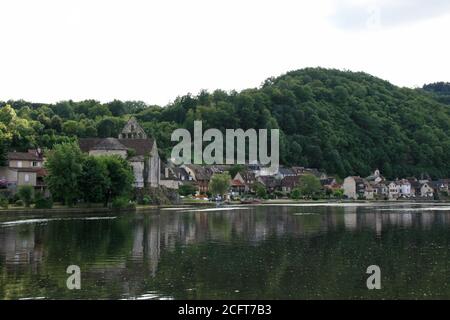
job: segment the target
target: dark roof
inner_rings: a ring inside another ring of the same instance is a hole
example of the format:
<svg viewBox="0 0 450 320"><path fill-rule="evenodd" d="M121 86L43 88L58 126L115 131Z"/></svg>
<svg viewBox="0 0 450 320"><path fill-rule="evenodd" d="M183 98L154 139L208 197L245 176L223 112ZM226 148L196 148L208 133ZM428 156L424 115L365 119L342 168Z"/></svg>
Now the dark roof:
<svg viewBox="0 0 450 320"><path fill-rule="evenodd" d="M185 166L187 167L194 171L196 181L197 180L210 180L212 173L207 167L194 164L189 164Z"/></svg>
<svg viewBox="0 0 450 320"><path fill-rule="evenodd" d="M90 150L127 150L128 148L126 147L115 138L106 138L101 140Z"/></svg>
<svg viewBox="0 0 450 320"><path fill-rule="evenodd" d="M176 175L174 170L164 162L161 162L160 167L160 179L163 180L178 180L178 178ZM168 177L166 177L166 169L168 169Z"/></svg>
<svg viewBox="0 0 450 320"><path fill-rule="evenodd" d="M175 175L179 178L183 177L181 176L188 177L189 177L189 175L184 168L174 166L173 168L172 166L172 169Z"/></svg>
<svg viewBox="0 0 450 320"><path fill-rule="evenodd" d="M279 169L279 173L283 175L292 175L297 174L290 168L284 167L280 167Z"/></svg>
<svg viewBox="0 0 450 320"><path fill-rule="evenodd" d="M273 188L278 186L279 185L279 181L272 176L259 176L258 178L260 182L264 184L266 187Z"/></svg>
<svg viewBox="0 0 450 320"><path fill-rule="evenodd" d="M17 160L36 161L43 161L43 158L39 156L34 152L8 152L8 160Z"/></svg>
<svg viewBox="0 0 450 320"><path fill-rule="evenodd" d="M239 172L239 173L244 180L247 181L251 181L255 180L255 175L252 171L246 170L245 171Z"/></svg>
<svg viewBox="0 0 450 320"><path fill-rule="evenodd" d="M101 143L102 141L106 140L111 139L115 140L126 149L132 149L136 152L136 156L145 155L151 151L153 147L153 139L127 139L105 138L83 138L79 140L79 144L80 148L83 152L87 152L97 149L98 151L97 145ZM116 148L111 150L117 150Z"/></svg>
<svg viewBox="0 0 450 320"><path fill-rule="evenodd" d="M285 176L281 181L281 185L284 187L288 187L292 188L296 187L299 183L299 177L297 176Z"/></svg>
<svg viewBox="0 0 450 320"><path fill-rule="evenodd" d="M326 185L330 185L334 183L335 182L335 178L329 177L331 178L321 179L320 182L322 186Z"/></svg>

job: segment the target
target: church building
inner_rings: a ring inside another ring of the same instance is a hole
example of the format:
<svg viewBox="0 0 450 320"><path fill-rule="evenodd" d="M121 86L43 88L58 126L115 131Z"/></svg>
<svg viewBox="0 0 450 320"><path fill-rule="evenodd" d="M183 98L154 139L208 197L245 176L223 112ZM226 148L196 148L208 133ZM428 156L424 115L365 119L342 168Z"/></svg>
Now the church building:
<svg viewBox="0 0 450 320"><path fill-rule="evenodd" d="M83 138L79 139L79 145L81 150L91 155L119 155L128 161L132 167L135 179L135 188L143 188L144 186L157 187L160 185L160 160L155 139L148 137L143 129L133 116L128 121L117 138L112 137L108 138Z"/></svg>

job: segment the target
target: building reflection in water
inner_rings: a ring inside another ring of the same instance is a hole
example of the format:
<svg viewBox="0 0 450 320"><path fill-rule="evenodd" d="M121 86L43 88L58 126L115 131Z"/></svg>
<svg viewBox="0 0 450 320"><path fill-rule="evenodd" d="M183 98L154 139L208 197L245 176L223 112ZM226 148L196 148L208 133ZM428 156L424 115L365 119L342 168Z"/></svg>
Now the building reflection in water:
<svg viewBox="0 0 450 320"><path fill-rule="evenodd" d="M158 265L164 252L173 250L195 244L212 242L223 243L230 241L256 245L272 237L313 237L327 232L340 231L357 232L361 230L373 230L375 236L382 237L384 228L415 228L428 230L436 223L449 225L450 211L414 210L394 211L380 210L376 207L350 206L346 207L319 207L271 206L269 207L250 207L238 210L204 211L178 211L162 210L156 212L124 216L112 221L96 222L113 224L122 221L125 226L125 240L130 238L130 248L125 250L125 255L115 255L113 249L109 261L115 262L108 266L104 263L100 266L96 266L87 272L102 274L109 279L117 278L126 279L122 284L123 290L131 295L140 290L142 285L142 273L154 276L158 271ZM58 221L45 224L29 224L20 226L4 226L0 224L0 271L13 274L22 268L27 268L27 272L38 273L40 266L48 255L49 233L58 233ZM78 237L85 237L85 233L57 241L66 241L68 247L74 246L72 242ZM114 242L118 247L125 244ZM115 239L115 235L111 234L111 239ZM88 231L95 234L95 229ZM134 272L127 272L131 267ZM54 228L51 232L50 227Z"/></svg>

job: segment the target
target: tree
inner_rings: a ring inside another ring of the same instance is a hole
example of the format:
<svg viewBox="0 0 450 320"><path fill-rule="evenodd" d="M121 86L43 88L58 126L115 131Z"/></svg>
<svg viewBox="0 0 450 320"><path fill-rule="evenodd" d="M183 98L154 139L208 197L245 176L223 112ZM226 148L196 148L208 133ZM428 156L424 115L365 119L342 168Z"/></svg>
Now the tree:
<svg viewBox="0 0 450 320"><path fill-rule="evenodd" d="M197 191L196 187L190 184L184 184L179 187L178 192L181 196L184 196L195 195L196 191Z"/></svg>
<svg viewBox="0 0 450 320"><path fill-rule="evenodd" d="M55 145L52 151L48 152L47 160L45 164L48 174L45 179L46 182L54 198L62 199L66 205L72 206L78 200L80 193L79 183L82 170L83 159L84 157L76 142Z"/></svg>
<svg viewBox="0 0 450 320"><path fill-rule="evenodd" d="M252 189L255 190L256 196L261 199L266 199L267 197L267 192L266 188L262 183L258 182L257 182L253 184Z"/></svg>
<svg viewBox="0 0 450 320"><path fill-rule="evenodd" d="M107 106L103 105L96 105L90 109L88 114L90 118L94 119L97 117L110 116L112 115L110 110L109 110Z"/></svg>
<svg viewBox="0 0 450 320"><path fill-rule="evenodd" d="M299 188L294 188L292 191L290 197L291 195L291 198L296 200L300 199L301 195L301 192Z"/></svg>
<svg viewBox="0 0 450 320"><path fill-rule="evenodd" d="M131 167L127 161L119 156L114 155L112 156L101 156L100 158L105 164L108 172L109 182L108 188L107 188L104 200L106 206L110 200L120 196L125 196L129 194L133 187L134 179L133 171Z"/></svg>
<svg viewBox="0 0 450 320"><path fill-rule="evenodd" d="M213 174L209 183L209 190L214 194L215 194L219 195L223 197L226 194L230 187L230 182L231 178L229 174L228 173L224 173L220 174Z"/></svg>
<svg viewBox="0 0 450 320"><path fill-rule="evenodd" d="M34 188L30 185L22 185L24 186L20 186L18 190L18 195L20 198L24 203L26 207L30 207L30 205L33 199L34 192Z"/></svg>
<svg viewBox="0 0 450 320"><path fill-rule="evenodd" d="M62 129L65 134L71 136L76 136L79 131L79 126L80 126L79 122L73 120L69 120L65 122L64 122L62 126Z"/></svg>
<svg viewBox="0 0 450 320"><path fill-rule="evenodd" d="M342 199L344 196L344 190L342 189L336 189L333 193L333 197L338 199Z"/></svg>
<svg viewBox="0 0 450 320"><path fill-rule="evenodd" d="M16 113L14 109L8 104L0 108L0 122L6 125L7 126L13 121L14 121L16 117Z"/></svg>
<svg viewBox="0 0 450 320"><path fill-rule="evenodd" d="M300 176L299 181L299 187L298 187L301 194L308 197L313 197L313 196L318 194L321 190L321 185L320 180L316 177L312 175L302 175L304 176Z"/></svg>
<svg viewBox="0 0 450 320"><path fill-rule="evenodd" d="M229 170L230 175L233 179L235 177L237 173L242 172L245 168L245 166L244 165L240 165L239 164L232 166Z"/></svg>
<svg viewBox="0 0 450 320"><path fill-rule="evenodd" d="M109 109L113 116L121 116L125 114L126 112L125 108L125 104L121 101L119 100L115 100L107 104Z"/></svg>
<svg viewBox="0 0 450 320"><path fill-rule="evenodd" d="M0 166L5 166L7 161L7 153L10 142L12 137L6 126L6 125L1 122L0 123Z"/></svg>
<svg viewBox="0 0 450 320"><path fill-rule="evenodd" d="M64 119L69 119L73 118L74 112L73 113L73 108L70 101L62 101L57 103L53 106L53 110L55 114Z"/></svg>
<svg viewBox="0 0 450 320"><path fill-rule="evenodd" d="M102 119L97 123L97 129L98 137L104 138L109 137L117 137L120 132L120 131L125 123L124 120L117 118L111 117L107 117Z"/></svg>
<svg viewBox="0 0 450 320"><path fill-rule="evenodd" d="M89 156L84 159L81 173L79 177L79 183L78 181L81 196L84 201L88 203L100 203L104 202L108 192L111 182L109 177L109 173L106 165L106 161L98 157Z"/></svg>
<svg viewBox="0 0 450 320"><path fill-rule="evenodd" d="M53 115L55 116L52 116L50 123L51 128L55 130L57 132L61 132L62 128L62 119L57 115Z"/></svg>

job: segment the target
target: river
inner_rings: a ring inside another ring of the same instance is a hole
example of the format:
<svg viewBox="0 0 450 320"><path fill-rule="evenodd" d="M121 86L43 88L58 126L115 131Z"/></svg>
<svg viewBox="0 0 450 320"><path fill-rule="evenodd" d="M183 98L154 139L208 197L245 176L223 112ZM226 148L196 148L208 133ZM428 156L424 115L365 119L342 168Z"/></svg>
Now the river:
<svg viewBox="0 0 450 320"><path fill-rule="evenodd" d="M450 204L385 203L331 204L309 204L238 206L218 208L167 208L141 213L89 215L70 214L21 216L7 215L0 216L0 299L382 299L407 299L450 298ZM69 275L65 272L70 265L80 266L81 289L69 290L65 284ZM380 268L381 290L367 290L367 268L373 264Z"/></svg>

